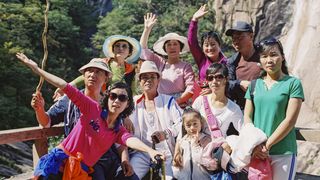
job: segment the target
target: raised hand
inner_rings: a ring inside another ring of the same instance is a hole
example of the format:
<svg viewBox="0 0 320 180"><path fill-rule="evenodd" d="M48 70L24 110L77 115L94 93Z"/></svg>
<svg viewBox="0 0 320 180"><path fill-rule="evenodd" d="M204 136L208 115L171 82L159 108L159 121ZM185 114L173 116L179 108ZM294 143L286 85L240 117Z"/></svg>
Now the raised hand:
<svg viewBox="0 0 320 180"><path fill-rule="evenodd" d="M29 59L25 54L21 53L17 53L16 56L19 60L31 69L33 70L31 71L37 72L38 67L37 63Z"/></svg>
<svg viewBox="0 0 320 180"><path fill-rule="evenodd" d="M148 14L144 15L144 27L147 29L152 29L152 27L153 27L157 20L156 15L152 13L146 13Z"/></svg>
<svg viewBox="0 0 320 180"><path fill-rule="evenodd" d="M67 84L67 82L60 78L56 76L45 71L38 67L37 63L31 60L26 56L22 53L17 53L16 56L19 60L31 69L32 69L32 71L42 77L48 82L54 86L61 89L65 88L65 87Z"/></svg>
<svg viewBox="0 0 320 180"><path fill-rule="evenodd" d="M43 97L42 96L41 92L37 91L36 93L32 94L31 107L32 105L32 107L35 111L44 109L45 102Z"/></svg>
<svg viewBox="0 0 320 180"><path fill-rule="evenodd" d="M194 14L192 18L192 20L196 21L201 18L206 14L208 13L208 10L206 8L206 4L204 5L202 5Z"/></svg>

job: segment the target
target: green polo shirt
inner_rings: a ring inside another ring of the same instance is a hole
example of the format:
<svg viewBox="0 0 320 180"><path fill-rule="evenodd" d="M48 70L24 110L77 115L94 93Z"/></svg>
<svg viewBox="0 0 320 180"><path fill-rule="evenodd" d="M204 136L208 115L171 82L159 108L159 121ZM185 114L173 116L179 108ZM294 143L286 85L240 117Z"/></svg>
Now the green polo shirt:
<svg viewBox="0 0 320 180"><path fill-rule="evenodd" d="M287 106L290 98L299 98L304 99L304 95L302 86L300 81L296 78L286 75L269 89L267 89L265 84L262 79L257 79L256 84L254 95L254 125L265 133L269 138L282 121L285 119L286 115ZM296 141L295 128L293 128L286 137L276 144L271 147L270 152L271 155L296 154L297 152L297 146ZM250 95L251 89L250 85L248 89L245 96L246 99L251 99Z"/></svg>

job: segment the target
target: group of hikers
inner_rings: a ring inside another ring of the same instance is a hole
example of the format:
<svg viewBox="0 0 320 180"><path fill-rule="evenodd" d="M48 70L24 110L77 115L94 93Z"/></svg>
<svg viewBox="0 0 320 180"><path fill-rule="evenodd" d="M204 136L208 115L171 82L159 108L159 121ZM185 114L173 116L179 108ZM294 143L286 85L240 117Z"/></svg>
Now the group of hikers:
<svg viewBox="0 0 320 180"><path fill-rule="evenodd" d="M158 18L153 14L148 12L144 17L144 28L139 42L128 36L116 35L108 37L103 45L104 58L95 58L79 69L81 75L70 83L39 68L37 64L22 53L17 53L17 58L34 72L59 89L56 91L64 94L46 111L45 102L40 92L34 93L31 102L39 124L46 128L64 121L65 137L60 144L40 159L34 173L36 179L144 179L149 172L151 162L161 159L164 165L160 172L167 179L270 179L279 180L295 178L297 147L294 128L304 96L300 80L288 74L284 52L281 42L273 37L254 45L252 25L240 20L224 33L232 38L232 45L237 52L228 59L221 50L222 42L219 34L212 31L203 33L199 42L197 35L199 20L209 12L204 4L194 13L189 25L188 38L175 33L169 33L158 39L153 46L153 50L148 49L148 38ZM197 78L190 64L179 56L190 51L199 70ZM139 58L145 60L139 65L135 64ZM78 89L85 85L83 90Z"/></svg>

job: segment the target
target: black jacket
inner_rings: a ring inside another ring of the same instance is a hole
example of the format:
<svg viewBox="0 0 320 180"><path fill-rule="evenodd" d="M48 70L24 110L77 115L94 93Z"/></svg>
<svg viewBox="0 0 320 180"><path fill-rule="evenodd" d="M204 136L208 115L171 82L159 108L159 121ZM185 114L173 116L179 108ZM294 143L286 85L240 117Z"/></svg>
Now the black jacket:
<svg viewBox="0 0 320 180"><path fill-rule="evenodd" d="M238 52L234 54L229 58L228 59L227 64L229 77L228 96L229 98L237 103L243 111L245 104L245 100L244 95L245 97L245 91L242 90L240 86L240 82L242 82L237 78L236 71L237 67L241 57L241 54ZM256 51L255 52L249 60L250 61L259 63L260 61L259 55L257 50L257 46L255 46Z"/></svg>

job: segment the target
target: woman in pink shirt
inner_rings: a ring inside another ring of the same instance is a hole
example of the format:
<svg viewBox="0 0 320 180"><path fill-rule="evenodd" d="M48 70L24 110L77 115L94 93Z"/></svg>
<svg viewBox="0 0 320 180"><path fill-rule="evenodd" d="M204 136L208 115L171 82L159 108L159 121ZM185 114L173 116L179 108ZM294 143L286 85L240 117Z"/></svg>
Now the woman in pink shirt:
<svg viewBox="0 0 320 180"><path fill-rule="evenodd" d="M181 107L185 107L188 103L193 94L194 73L190 64L180 59L180 55L189 51L189 47L187 42L187 38L179 35L175 33L169 33L164 36L159 38L153 46L153 50L159 54L167 57L166 59L152 52L151 50L147 49L147 44L150 33L153 27L157 20L156 16L151 13L147 13L144 17L144 30L141 37L140 42L142 48L142 52L141 56L142 59L154 61L161 73L161 78L160 83L158 89L159 93L170 95L174 96L176 101Z"/></svg>
<svg viewBox="0 0 320 180"><path fill-rule="evenodd" d="M199 94L205 94L210 93L210 88L208 88L208 84L206 81L206 71L212 63L218 63L226 64L227 59L222 52L220 47L222 42L220 36L215 32L211 31L203 33L201 40L200 46L199 44L197 36L198 24L198 20L208 13L206 9L206 5L203 5L194 13L191 21L189 25L188 36L188 42L190 50L199 69L199 80L195 86L195 91L194 95L195 99ZM201 90L202 87L202 92Z"/></svg>
<svg viewBox="0 0 320 180"><path fill-rule="evenodd" d="M149 154L151 158L161 154L147 146L137 138L128 133L126 129L120 125L120 119L131 114L133 109L133 102L131 90L125 83L116 83L108 89L106 97L101 104L86 96L62 79L51 74L39 68L35 62L29 59L22 53L17 53L17 58L36 73L42 77L51 84L58 88L62 89L72 102L78 106L81 112L80 118L71 133L64 139L62 143L55 148L48 154L44 156L40 159L34 174L36 178L41 177L41 178L56 177L83 179L91 179L87 174L91 172L91 168L98 160L111 146L114 142L125 145L135 149L150 153ZM98 77L107 79L110 72L107 65L102 61L98 62L91 62L81 68L80 71L84 71L84 76L89 76L88 83L94 84Z"/></svg>

